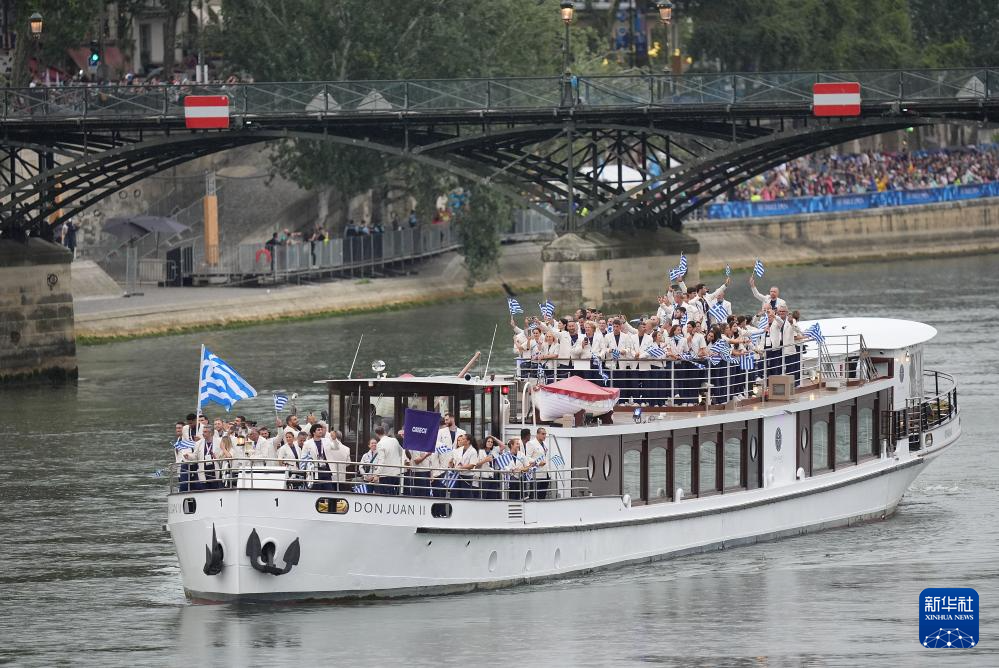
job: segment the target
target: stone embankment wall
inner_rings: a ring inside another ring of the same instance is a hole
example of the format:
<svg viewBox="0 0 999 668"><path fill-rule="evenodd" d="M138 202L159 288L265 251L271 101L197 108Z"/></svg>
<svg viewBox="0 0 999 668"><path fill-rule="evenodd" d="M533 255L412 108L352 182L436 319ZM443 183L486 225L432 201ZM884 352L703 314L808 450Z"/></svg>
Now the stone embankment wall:
<svg viewBox="0 0 999 668"><path fill-rule="evenodd" d="M749 267L759 257L771 264L806 264L818 262L842 262L915 256L981 253L999 250L999 198L919 206L866 210L849 213L817 214L734 220L693 221L686 224L684 231L697 239L701 246L700 271L720 271L727 262L734 267Z"/></svg>
<svg viewBox="0 0 999 668"><path fill-rule="evenodd" d="M77 370L72 288L71 255L66 248L38 239L31 239L29 244L8 240L0 240L0 383L37 378L63 379L76 378Z"/></svg>

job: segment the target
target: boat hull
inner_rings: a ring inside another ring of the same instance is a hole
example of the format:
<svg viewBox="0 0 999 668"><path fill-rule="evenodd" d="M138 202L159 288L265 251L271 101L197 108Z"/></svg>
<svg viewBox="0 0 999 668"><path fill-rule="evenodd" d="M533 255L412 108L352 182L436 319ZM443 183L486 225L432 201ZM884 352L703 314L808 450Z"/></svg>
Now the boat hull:
<svg viewBox="0 0 999 668"><path fill-rule="evenodd" d="M906 489L927 463L915 457L907 461L880 460L783 487L716 495L701 499L633 506L622 497L596 497L537 502L451 500L451 518L432 517L434 499L324 493L348 501L349 511L341 515L320 514L314 508L320 492L229 490L194 494L199 509L191 515L182 512L184 494L170 495L170 529L179 555L186 594L195 602L245 602L331 600L452 593L501 587L775 539L885 518L894 512ZM253 530L264 544L275 543L277 566L282 566L281 555L296 537L301 541L301 559L288 573L277 576L253 570L244 549ZM203 570L214 527L224 551L223 569L218 575L206 575Z"/></svg>

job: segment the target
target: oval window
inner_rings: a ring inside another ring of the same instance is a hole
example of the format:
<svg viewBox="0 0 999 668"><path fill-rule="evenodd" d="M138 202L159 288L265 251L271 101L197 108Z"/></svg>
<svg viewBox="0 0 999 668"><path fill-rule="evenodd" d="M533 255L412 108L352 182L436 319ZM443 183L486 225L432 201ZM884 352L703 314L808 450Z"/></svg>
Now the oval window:
<svg viewBox="0 0 999 668"><path fill-rule="evenodd" d="M316 511L322 514L346 514L349 509L349 503L344 499L321 497L315 501Z"/></svg>
<svg viewBox="0 0 999 668"><path fill-rule="evenodd" d="M608 480L611 474L612 468L612 462L610 454L605 454L603 461L603 476L605 480Z"/></svg>
<svg viewBox="0 0 999 668"><path fill-rule="evenodd" d="M750 437L750 444L749 453L751 461L756 461L758 454L758 440L755 435Z"/></svg>
<svg viewBox="0 0 999 668"><path fill-rule="evenodd" d="M591 454L587 459L587 477L588 481L592 481L594 477L595 473L595 457Z"/></svg>
<svg viewBox="0 0 999 668"><path fill-rule="evenodd" d="M807 449L808 443L808 427L802 427L800 435L801 450L804 451Z"/></svg>

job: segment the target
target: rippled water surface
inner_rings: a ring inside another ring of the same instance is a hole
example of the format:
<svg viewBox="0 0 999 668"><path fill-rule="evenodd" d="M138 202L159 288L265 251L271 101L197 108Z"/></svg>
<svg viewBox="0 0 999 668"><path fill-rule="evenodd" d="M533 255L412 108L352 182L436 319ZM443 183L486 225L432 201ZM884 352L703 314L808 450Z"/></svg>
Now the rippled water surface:
<svg viewBox="0 0 999 668"><path fill-rule="evenodd" d="M0 661L29 665L423 665L443 664L570 665L826 666L999 665L999 472L996 437L999 408L999 255L767 271L805 318L854 314L924 320L941 331L925 354L925 366L955 374L960 384L964 439L918 478L892 519L879 523L497 592L346 606L253 607L191 606L184 598L172 545L163 530L165 482L152 474L171 462L172 423L194 408L198 346L203 342L246 374L265 398L240 404L240 413L268 419L271 390L298 391L300 409L322 409L323 396L310 381L347 372L359 334L366 334L358 366L382 357L392 372L458 370L476 348L487 349L495 322L501 324L494 366L509 369L508 335L502 299L231 331L150 339L81 349L79 385L0 391ZM972 651L925 650L918 643L917 594L927 586L968 586L978 589L983 607L980 645ZM730 295L737 308L750 306L748 289L740 286Z"/></svg>

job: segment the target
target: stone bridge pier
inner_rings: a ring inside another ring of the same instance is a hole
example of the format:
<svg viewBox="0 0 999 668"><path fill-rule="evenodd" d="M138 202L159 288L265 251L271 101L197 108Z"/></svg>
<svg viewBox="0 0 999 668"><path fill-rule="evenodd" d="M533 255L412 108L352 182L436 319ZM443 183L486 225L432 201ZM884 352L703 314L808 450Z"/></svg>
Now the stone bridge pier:
<svg viewBox="0 0 999 668"><path fill-rule="evenodd" d="M699 245L696 239L670 229L662 228L657 230L606 233L598 232L570 233L559 236L542 250L544 295L568 311L577 306L598 307L604 309L617 307L631 313L636 308L645 312L655 312L657 296L666 292L668 271L677 264L682 252L688 259L687 285L696 283L699 276Z"/></svg>
<svg viewBox="0 0 999 668"><path fill-rule="evenodd" d="M0 383L28 380L64 380L77 378L77 368L71 270L72 254L62 246L36 238L30 238L27 244L9 239L0 239Z"/></svg>

